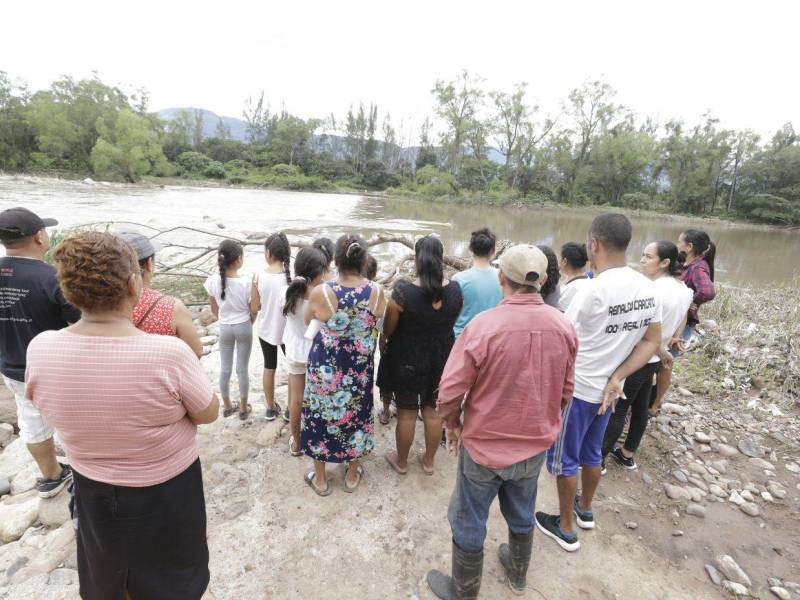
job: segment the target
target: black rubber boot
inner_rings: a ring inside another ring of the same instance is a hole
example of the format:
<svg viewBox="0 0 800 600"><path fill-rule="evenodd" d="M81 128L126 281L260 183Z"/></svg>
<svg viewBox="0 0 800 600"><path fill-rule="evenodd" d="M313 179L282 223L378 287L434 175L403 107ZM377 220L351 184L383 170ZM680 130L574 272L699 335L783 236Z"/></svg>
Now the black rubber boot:
<svg viewBox="0 0 800 600"><path fill-rule="evenodd" d="M512 592L518 595L523 594L526 586L526 576L532 552L533 529L529 534L523 535L515 534L509 529L508 533L509 539L509 543L500 545L498 554L500 562L503 567L506 574L509 586Z"/></svg>
<svg viewBox="0 0 800 600"><path fill-rule="evenodd" d="M473 554L463 552L453 542L452 549L452 578L437 570L429 571L426 578L430 588L437 597L443 600L477 600L480 588L482 575L483 557L483 551Z"/></svg>

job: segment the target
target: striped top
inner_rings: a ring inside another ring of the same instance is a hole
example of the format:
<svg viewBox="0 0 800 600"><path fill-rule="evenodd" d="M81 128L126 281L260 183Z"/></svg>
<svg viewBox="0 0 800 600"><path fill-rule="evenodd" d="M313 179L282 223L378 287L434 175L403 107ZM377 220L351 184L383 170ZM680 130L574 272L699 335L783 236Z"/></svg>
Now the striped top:
<svg viewBox="0 0 800 600"><path fill-rule="evenodd" d="M196 427L187 416L187 410L197 414L208 407L213 395L211 384L192 350L179 338L144 334L124 337L83 336L65 329L41 333L30 343L27 356L26 395L58 433L70 465L82 475L96 481L120 486L145 487L165 482L181 473L199 457Z"/></svg>

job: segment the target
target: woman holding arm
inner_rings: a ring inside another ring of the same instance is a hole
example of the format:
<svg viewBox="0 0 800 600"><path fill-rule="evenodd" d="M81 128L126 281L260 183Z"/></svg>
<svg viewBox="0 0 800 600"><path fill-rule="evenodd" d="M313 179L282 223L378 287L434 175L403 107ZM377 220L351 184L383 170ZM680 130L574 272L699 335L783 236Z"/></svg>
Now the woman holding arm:
<svg viewBox="0 0 800 600"><path fill-rule="evenodd" d="M194 352L179 338L146 334L135 327L131 317L141 292L142 281L136 255L128 244L111 234L90 232L66 239L53 254L60 284L66 299L81 310L81 320L65 329L37 335L28 348L26 394L57 431L74 473L74 499L73 518L77 518L77 554L81 598L92 600L115 598L167 598L194 600L202 597L209 580L204 493L196 434L197 425L216 420L220 404Z"/></svg>

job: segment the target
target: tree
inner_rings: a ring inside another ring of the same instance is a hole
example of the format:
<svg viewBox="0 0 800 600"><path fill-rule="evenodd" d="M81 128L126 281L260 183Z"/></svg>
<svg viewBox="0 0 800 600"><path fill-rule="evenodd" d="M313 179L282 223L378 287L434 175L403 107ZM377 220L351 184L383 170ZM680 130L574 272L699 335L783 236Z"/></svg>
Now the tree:
<svg viewBox="0 0 800 600"><path fill-rule="evenodd" d="M0 170L20 170L26 166L30 154L36 150L35 137L25 119L25 110L29 97L28 89L24 84L13 83L5 72L0 71Z"/></svg>
<svg viewBox="0 0 800 600"><path fill-rule="evenodd" d="M430 137L430 133L432 128L432 124L429 117L427 116L420 129L420 134L419 147L415 162L415 167L417 170L429 165L433 166L434 168L438 168L438 157L435 149L432 144Z"/></svg>
<svg viewBox="0 0 800 600"><path fill-rule="evenodd" d="M396 133L391 121L391 117L388 112L384 118L382 126L383 142L381 149L381 161L389 171L394 171L399 160L399 153L400 149L397 143Z"/></svg>
<svg viewBox="0 0 800 600"><path fill-rule="evenodd" d="M445 154L445 163L449 171L456 176L458 172L464 155L468 134L474 124L483 101L484 93L480 88L480 78L471 75L465 69L455 80L448 82L437 80L432 91L436 100L435 112L443 120L447 129L442 135L441 141Z"/></svg>
<svg viewBox="0 0 800 600"><path fill-rule="evenodd" d="M378 113L376 105L372 104L366 110L363 103L359 103L358 110L354 112L352 105L345 118L345 153L352 166L353 174L362 173L367 161L373 159L376 153L377 146L375 135L377 128Z"/></svg>
<svg viewBox="0 0 800 600"><path fill-rule="evenodd" d="M143 174L165 174L167 162L160 145L157 134L152 130L148 120L127 108L119 113L114 121L110 125L99 117L96 126L100 136L91 153L91 165L95 172L102 177L123 179L128 182L137 182Z"/></svg>
<svg viewBox="0 0 800 600"><path fill-rule="evenodd" d="M193 115L192 140L192 146L196 149L201 146L204 136L204 115L202 110L196 109Z"/></svg>
<svg viewBox="0 0 800 600"><path fill-rule="evenodd" d="M727 211L732 211L734 207L734 200L737 189L739 170L740 166L751 158L758 147L759 136L749 130L736 132L733 144L733 160L730 186L727 204Z"/></svg>
<svg viewBox="0 0 800 600"><path fill-rule="evenodd" d="M252 144L258 144L265 143L268 139L273 121L270 115L269 106L264 104L264 92L262 91L257 101L254 103L252 97L247 100L243 113L243 117L246 123L246 134L248 142Z"/></svg>
<svg viewBox="0 0 800 600"><path fill-rule="evenodd" d="M215 138L221 140L230 140L231 136L231 132L229 127L222 121L222 118L218 118L218 119L215 131Z"/></svg>
<svg viewBox="0 0 800 600"><path fill-rule="evenodd" d="M306 150L313 133L320 124L320 120L312 119L306 121L284 112L276 122L269 146L271 152L274 156L277 163L287 163L291 166L295 164L299 155Z"/></svg>

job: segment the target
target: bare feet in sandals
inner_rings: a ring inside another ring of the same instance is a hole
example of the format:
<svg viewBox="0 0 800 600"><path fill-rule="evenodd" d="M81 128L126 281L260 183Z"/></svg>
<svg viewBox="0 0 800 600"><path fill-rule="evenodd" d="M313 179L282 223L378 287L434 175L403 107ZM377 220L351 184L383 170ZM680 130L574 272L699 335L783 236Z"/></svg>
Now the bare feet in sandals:
<svg viewBox="0 0 800 600"><path fill-rule="evenodd" d="M391 452L384 456L386 460L392 468L397 474L403 475L407 474L407 467L400 466L399 459L397 452Z"/></svg>

